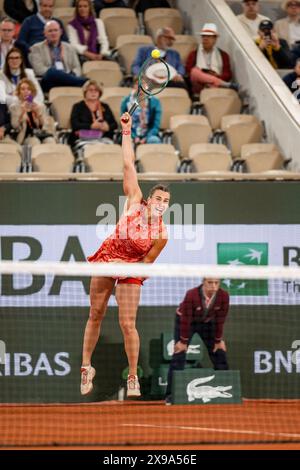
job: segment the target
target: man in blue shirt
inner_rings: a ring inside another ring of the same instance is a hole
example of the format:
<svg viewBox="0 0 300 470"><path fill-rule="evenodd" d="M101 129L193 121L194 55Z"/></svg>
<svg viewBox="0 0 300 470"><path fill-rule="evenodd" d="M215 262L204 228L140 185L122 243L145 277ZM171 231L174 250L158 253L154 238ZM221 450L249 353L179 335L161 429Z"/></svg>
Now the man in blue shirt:
<svg viewBox="0 0 300 470"><path fill-rule="evenodd" d="M156 31L156 47L160 50L161 58L165 60L171 67L173 72L168 86L187 88L184 79L185 69L178 52L171 48L175 40L175 33L171 27L163 27ZM151 51L153 50L153 46L143 46L138 49L135 59L132 65L132 72L134 76L137 76L144 62L151 57Z"/></svg>
<svg viewBox="0 0 300 470"><path fill-rule="evenodd" d="M45 38L44 33L44 29L47 22L54 18L53 17L54 0L40 0L38 13L29 17L25 19L21 27L16 45L17 47L21 49L25 57L29 54L31 46L44 40ZM65 32L62 22L58 18L56 20L60 25L63 32L62 39L63 41L68 42L68 38Z"/></svg>

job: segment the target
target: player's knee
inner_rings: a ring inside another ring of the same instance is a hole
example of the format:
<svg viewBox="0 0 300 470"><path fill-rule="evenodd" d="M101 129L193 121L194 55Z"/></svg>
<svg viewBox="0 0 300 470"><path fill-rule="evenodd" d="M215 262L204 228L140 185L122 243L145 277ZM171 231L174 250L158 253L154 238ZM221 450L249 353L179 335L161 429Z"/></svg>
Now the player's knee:
<svg viewBox="0 0 300 470"><path fill-rule="evenodd" d="M94 323L99 323L102 321L104 314L102 309L101 308L97 308L93 307L90 309L89 320L92 321Z"/></svg>
<svg viewBox="0 0 300 470"><path fill-rule="evenodd" d="M136 329L135 326L135 322L127 321L120 321L120 326L122 331L124 335L130 335Z"/></svg>

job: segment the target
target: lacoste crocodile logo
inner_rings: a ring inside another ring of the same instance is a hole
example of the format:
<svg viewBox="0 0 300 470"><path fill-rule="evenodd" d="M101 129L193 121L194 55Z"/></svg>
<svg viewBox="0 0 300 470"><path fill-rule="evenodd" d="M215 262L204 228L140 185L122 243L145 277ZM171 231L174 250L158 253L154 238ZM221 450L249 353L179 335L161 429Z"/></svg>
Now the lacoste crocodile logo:
<svg viewBox="0 0 300 470"><path fill-rule="evenodd" d="M193 401L196 399L202 399L203 403L209 402L213 399L218 398L231 398L232 394L228 393L227 390L231 390L233 386L215 386L215 387L207 385L202 385L214 379L215 375L207 377L194 379L187 386L186 392L187 392L189 402Z"/></svg>

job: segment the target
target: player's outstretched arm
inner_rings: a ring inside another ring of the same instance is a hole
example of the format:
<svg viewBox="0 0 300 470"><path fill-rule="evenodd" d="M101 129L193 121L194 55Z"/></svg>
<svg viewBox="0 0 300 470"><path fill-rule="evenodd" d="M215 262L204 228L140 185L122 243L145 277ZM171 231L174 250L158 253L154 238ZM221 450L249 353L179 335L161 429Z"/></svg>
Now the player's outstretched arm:
<svg viewBox="0 0 300 470"><path fill-rule="evenodd" d="M125 195L128 197L128 208L135 203L139 203L142 199L142 193L139 185L135 166L134 162L135 160L135 156L132 143L131 134L131 129L132 121L131 117L128 113L124 113L121 118L122 134L122 142L123 164L123 187Z"/></svg>

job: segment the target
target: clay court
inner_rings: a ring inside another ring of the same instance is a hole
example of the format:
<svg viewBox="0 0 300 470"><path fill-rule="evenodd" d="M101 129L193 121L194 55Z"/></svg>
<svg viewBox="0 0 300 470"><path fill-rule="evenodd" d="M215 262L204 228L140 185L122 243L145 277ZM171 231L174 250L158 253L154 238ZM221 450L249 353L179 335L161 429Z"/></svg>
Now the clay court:
<svg viewBox="0 0 300 470"><path fill-rule="evenodd" d="M2 426L1 445L2 449L84 449L164 449L300 449L300 400L282 401L269 401L245 400L242 405L186 405L166 406L162 401L150 402L106 402L80 405L2 405L0 409L0 418Z"/></svg>

